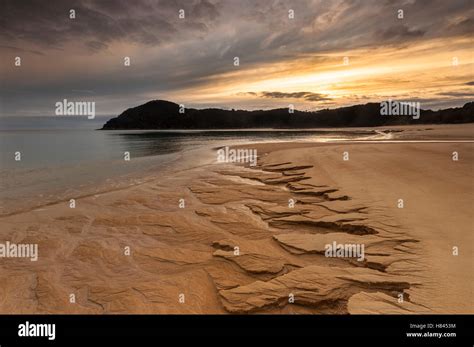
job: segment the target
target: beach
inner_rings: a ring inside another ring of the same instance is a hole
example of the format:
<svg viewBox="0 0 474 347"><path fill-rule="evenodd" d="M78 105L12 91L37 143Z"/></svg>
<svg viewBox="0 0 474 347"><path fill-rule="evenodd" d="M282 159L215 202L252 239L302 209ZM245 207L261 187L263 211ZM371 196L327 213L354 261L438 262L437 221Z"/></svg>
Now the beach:
<svg viewBox="0 0 474 347"><path fill-rule="evenodd" d="M402 128L406 141L381 142L371 141L252 143L238 147L255 149L259 156L255 166L245 163L218 163L209 160L215 156L216 147L191 154L207 158L190 167L179 163L157 173L150 173L131 184L80 196L72 209L68 199L1 216L1 243L38 244L38 259L2 258L0 264L0 313L83 313L92 314L115 313L242 314L251 313L280 314L351 314L470 313L473 309L473 185L474 143L464 140L472 138L472 125L442 127ZM358 257L327 253L327 245L360 245ZM415 142L415 138L434 141ZM458 141L445 134L454 134Z"/></svg>

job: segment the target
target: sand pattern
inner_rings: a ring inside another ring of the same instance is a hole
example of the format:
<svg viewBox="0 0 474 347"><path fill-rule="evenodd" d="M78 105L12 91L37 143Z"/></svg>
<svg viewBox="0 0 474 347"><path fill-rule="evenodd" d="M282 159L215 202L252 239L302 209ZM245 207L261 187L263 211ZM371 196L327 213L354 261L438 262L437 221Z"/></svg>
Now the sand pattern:
<svg viewBox="0 0 474 347"><path fill-rule="evenodd" d="M257 167L229 164L213 164L180 171L165 177L154 177L132 187L79 198L75 209L71 209L66 202L51 204L38 209L2 217L2 238L13 242L38 243L40 255L37 262L21 259L3 259L0 265L0 313L303 313L318 314L377 313L433 313L426 300L435 280L427 276L427 262L424 241L414 237L413 230L372 197L358 198L323 177L324 167L314 161L290 157L262 146ZM366 257L362 260L352 257L326 257L325 246L334 242L340 244L364 244ZM71 303L71 293L76 299Z"/></svg>
<svg viewBox="0 0 474 347"><path fill-rule="evenodd" d="M405 291L415 279L408 273L416 264L415 249L416 240L400 234L400 228L383 215L376 219L368 216L370 209L353 202L348 196L339 194L337 188L307 183L312 177L306 176L306 171L314 166L297 166L289 162L267 164L263 163L257 167L217 171L220 175L255 180L264 185L252 185L219 179L208 180L192 186L191 190L203 203L218 205L224 203L221 191L225 191L225 203L236 205L234 209L239 211L239 205L246 207L266 225L263 232L251 232L252 237L248 237L243 229L248 230L254 228L255 223L248 223L255 217L248 217L239 221L234 213L229 216L229 208L224 212L210 209L203 213L215 223L224 225L232 235L231 239L217 240L212 244L216 249L214 256L223 258L237 265L240 271L259 279L248 284L241 282L230 283L222 274L212 275L225 309L230 312L264 312L294 304L303 306L306 311L325 313L348 313L348 301L353 295L364 292L384 294L389 297L391 304L401 312L406 309L396 304L400 294L408 301L410 296ZM354 258L331 259L324 256L325 245L335 242L339 244L365 244L367 254L361 263ZM264 240L264 245L255 247L253 238L257 235ZM296 202L294 207L288 208L289 198ZM239 247L239 254L235 256L234 247ZM299 312L293 308L291 312Z"/></svg>

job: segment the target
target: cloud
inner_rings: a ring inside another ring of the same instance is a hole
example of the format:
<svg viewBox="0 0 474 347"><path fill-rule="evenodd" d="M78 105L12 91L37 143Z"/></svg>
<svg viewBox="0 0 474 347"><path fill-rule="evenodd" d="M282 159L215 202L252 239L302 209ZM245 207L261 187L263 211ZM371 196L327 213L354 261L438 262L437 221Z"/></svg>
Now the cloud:
<svg viewBox="0 0 474 347"><path fill-rule="evenodd" d="M295 52L307 52L315 49L342 48L348 49L360 46L380 44L379 39L402 44L409 40L425 36L469 35L473 29L473 9L468 0L453 0L447 4L445 0L419 1L379 1L375 0L357 1L327 1L305 0L294 2L279 1L229 0L140 0L131 2L127 0L72 0L67 2L59 0L3 0L2 22L0 26L0 42L26 42L45 48L57 48L69 41L101 42L100 49L105 49L108 44L119 41L147 45L169 44L173 40L195 38L233 26L236 31L233 44L238 46L241 38L248 39L243 31L250 33L253 37L266 39L264 46L265 50L291 49ZM397 19L397 10L403 8L406 17L402 20ZM183 21L177 17L180 9L185 9L186 17ZM290 7L296 13L293 20L287 19ZM76 10L76 19L69 19L70 8Z"/></svg>
<svg viewBox="0 0 474 347"><path fill-rule="evenodd" d="M0 50L8 51L13 52L23 52L30 53L36 55L44 55L44 53L35 50L25 49L18 47L2 45L0 46Z"/></svg>
<svg viewBox="0 0 474 347"><path fill-rule="evenodd" d="M264 92L257 93L258 96L264 98L273 98L280 99L284 98L303 99L307 101L315 102L320 101L327 101L333 99L324 94L317 93L311 92L289 92L291 93L274 91L275 92L262 91ZM253 92L252 95L256 95Z"/></svg>
<svg viewBox="0 0 474 347"><path fill-rule="evenodd" d="M424 35L426 31L414 29L407 28L409 27L405 25L396 25L384 30L377 35L377 37L383 40L398 40L398 41L420 37Z"/></svg>
<svg viewBox="0 0 474 347"><path fill-rule="evenodd" d="M43 99L45 106L72 90L94 90L97 97L116 101L116 108L120 109L147 98L170 94L184 99L193 92L212 87L217 88L235 83L237 71L242 74L250 70L266 72L260 79L267 80L273 72L265 67L275 64L286 65L287 72L302 66L294 63L300 59L322 58L308 64L317 72L335 56L341 57L353 50L361 49L375 56L387 46L409 46L421 41L438 40L449 41L451 37L471 38L474 12L471 0L400 0L396 1L364 0L335 0L331 1L309 0L288 1L282 0L261 1L249 0L51 0L2 0L0 7L2 14L0 25L0 53L10 61L20 52L22 56L22 70L1 66L3 88L1 99L4 112L13 112L21 106L27 109L31 99L31 107L37 109ZM303 95L296 93L268 92L268 96L258 95L260 103L276 101L285 97L311 102L330 100L328 95L308 92ZM269 85L258 89L244 87L236 90L293 90L284 87ZM121 65L124 55L132 57L132 66L125 71ZM235 56L239 56L241 65L237 70L232 63ZM397 10L404 8L404 20L397 19ZM294 90L313 90L310 86L295 86ZM185 19L178 19L179 9L185 9ZM289 8L295 11L295 19L288 19ZM77 11L75 20L69 18L70 9ZM381 55L379 59L391 59Z"/></svg>
<svg viewBox="0 0 474 347"><path fill-rule="evenodd" d="M206 0L144 1L109 0L103 1L77 0L68 1L54 0L43 1L39 0L2 0L2 23L0 27L0 42L25 42L36 45L44 49L59 48L69 41L85 41L85 45L95 51L106 48L109 43L120 41L148 45L156 45L185 34L196 34L209 28L208 21L212 20L219 16L219 11L216 5ZM184 9L188 14L185 25L180 25L178 14L178 9ZM75 19L69 18L70 10L75 10Z"/></svg>
<svg viewBox="0 0 474 347"><path fill-rule="evenodd" d="M470 91L449 91L451 92L445 92L439 93L437 94L443 96L458 97L470 97L474 99L474 93L473 93Z"/></svg>
<svg viewBox="0 0 474 347"><path fill-rule="evenodd" d="M108 47L108 45L98 41L89 41L85 43L85 46L89 48L90 50L94 52L98 52Z"/></svg>

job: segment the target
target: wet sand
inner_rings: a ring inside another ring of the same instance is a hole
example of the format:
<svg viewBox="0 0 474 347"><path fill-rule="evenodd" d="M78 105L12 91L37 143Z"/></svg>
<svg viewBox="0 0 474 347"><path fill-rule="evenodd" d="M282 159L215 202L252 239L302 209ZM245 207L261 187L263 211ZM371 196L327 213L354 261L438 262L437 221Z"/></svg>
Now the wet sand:
<svg viewBox="0 0 474 347"><path fill-rule="evenodd" d="M1 242L38 243L39 260L0 258L0 313L308 313L312 314L405 313L473 313L473 288L473 143L341 143L333 144L293 143L265 144L247 146L258 150L258 165L208 164L168 172L157 177L148 177L134 186L78 198L74 210L64 201L0 218ZM325 246L334 242L341 244L363 244L365 249L364 261L352 257L325 257ZM459 161L452 161L453 151L459 152ZM349 153L349 160L343 160L344 151ZM458 255L453 255L453 247L458 247ZM399 199L403 199L403 208L399 208Z"/></svg>

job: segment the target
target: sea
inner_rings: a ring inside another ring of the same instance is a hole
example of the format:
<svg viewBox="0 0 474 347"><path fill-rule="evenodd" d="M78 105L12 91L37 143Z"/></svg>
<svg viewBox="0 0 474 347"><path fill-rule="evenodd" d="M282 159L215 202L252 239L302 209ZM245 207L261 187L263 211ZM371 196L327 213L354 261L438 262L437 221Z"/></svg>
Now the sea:
<svg viewBox="0 0 474 347"><path fill-rule="evenodd" d="M377 139L388 135L370 130L330 130L326 129L292 130L259 129L251 130L195 130L137 131L133 130L113 131L99 130L110 117L98 117L94 118L66 116L28 117L14 116L16 117L0 117L0 215L8 215L21 212L74 197L93 194L134 184L138 184L151 174L156 177L179 164L181 169L212 163L216 158L215 153L219 147L260 142L295 142L299 141L322 142L353 140Z"/></svg>

